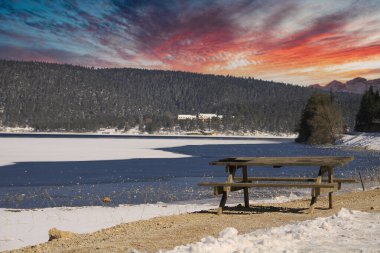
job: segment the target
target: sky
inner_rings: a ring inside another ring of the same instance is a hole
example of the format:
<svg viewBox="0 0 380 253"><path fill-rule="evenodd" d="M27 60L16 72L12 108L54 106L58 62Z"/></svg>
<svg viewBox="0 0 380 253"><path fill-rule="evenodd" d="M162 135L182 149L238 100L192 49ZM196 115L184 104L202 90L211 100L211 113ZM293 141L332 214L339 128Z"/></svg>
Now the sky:
<svg viewBox="0 0 380 253"><path fill-rule="evenodd" d="M128 67L150 69L177 70L203 73L251 77L301 85L325 84L333 80L347 81L359 76L369 79L380 78L380 0L312 0L259 0L255 1L237 0L196 0L190 1L178 0L168 1L126 0L58 1L0 0L0 59L53 62L96 67Z"/></svg>

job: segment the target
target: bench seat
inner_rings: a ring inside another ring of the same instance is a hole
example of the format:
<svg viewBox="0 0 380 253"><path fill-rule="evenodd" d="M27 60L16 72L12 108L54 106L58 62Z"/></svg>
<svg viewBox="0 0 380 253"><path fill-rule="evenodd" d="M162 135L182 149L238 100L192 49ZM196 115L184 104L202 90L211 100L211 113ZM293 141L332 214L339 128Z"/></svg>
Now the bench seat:
<svg viewBox="0 0 380 253"><path fill-rule="evenodd" d="M248 182L255 181L283 181L310 182L315 182L316 180L316 178L304 178L300 177L296 178L282 177L268 178L270 177L248 177L247 180ZM334 182L341 183L353 183L358 182L354 179L344 178L334 178ZM237 181L243 181L243 178L241 177L235 177L234 179ZM321 181L326 182L328 181L328 179L324 179Z"/></svg>
<svg viewBox="0 0 380 253"><path fill-rule="evenodd" d="M321 184L315 183L261 183L239 182L235 182L231 183L223 182L201 182L197 184L199 185L197 186L207 186L218 187L218 186L225 187L243 187L241 188L250 187L287 187L308 188L333 188L337 186L337 183L319 183Z"/></svg>
<svg viewBox="0 0 380 253"><path fill-rule="evenodd" d="M311 196L317 196L326 193L335 192L339 190L342 184L337 182L332 183L328 183L324 182L320 183L263 183L241 182L200 182L197 186L208 186L214 188L214 195L218 195L223 194L223 192L229 193L230 192L238 191L249 188L254 187L262 187L295 188L311 188L312 190Z"/></svg>

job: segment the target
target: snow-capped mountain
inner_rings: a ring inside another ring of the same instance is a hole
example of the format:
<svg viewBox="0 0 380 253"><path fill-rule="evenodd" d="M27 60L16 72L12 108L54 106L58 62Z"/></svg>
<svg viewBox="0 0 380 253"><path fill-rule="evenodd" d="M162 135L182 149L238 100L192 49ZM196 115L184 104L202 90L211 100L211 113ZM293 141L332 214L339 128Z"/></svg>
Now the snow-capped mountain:
<svg viewBox="0 0 380 253"><path fill-rule="evenodd" d="M379 79L369 80L366 79L361 77L357 77L357 78L351 80L344 83L340 82L336 80L333 81L324 86L317 84L310 86L317 89L319 89L328 91L339 92L346 92L360 94L364 93L371 86L373 87L375 91L378 90L380 91L380 77Z"/></svg>

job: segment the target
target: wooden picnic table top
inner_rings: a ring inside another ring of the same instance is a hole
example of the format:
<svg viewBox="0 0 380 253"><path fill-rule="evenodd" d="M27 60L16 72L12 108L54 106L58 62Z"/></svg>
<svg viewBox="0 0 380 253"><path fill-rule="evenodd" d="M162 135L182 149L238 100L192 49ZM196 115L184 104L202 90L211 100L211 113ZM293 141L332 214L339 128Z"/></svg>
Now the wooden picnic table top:
<svg viewBox="0 0 380 253"><path fill-rule="evenodd" d="M234 157L226 158L216 161L209 163L211 165L221 165L244 166L291 166L327 166L329 167L342 166L352 161L355 158L351 156L306 156L304 157Z"/></svg>

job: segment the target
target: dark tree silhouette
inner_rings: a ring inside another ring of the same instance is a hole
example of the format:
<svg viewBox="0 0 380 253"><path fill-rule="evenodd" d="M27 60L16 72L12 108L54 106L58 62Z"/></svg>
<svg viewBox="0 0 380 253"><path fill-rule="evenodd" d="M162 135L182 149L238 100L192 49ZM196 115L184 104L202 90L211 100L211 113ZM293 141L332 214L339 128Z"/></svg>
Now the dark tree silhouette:
<svg viewBox="0 0 380 253"><path fill-rule="evenodd" d="M361 132L380 132L380 98L379 91L374 92L372 86L363 94L361 102L359 111L356 118L355 130Z"/></svg>
<svg viewBox="0 0 380 253"><path fill-rule="evenodd" d="M318 93L313 93L310 98L304 110L301 118L298 131L299 131L299 135L296 141L299 142L311 144L333 144L339 138L339 134L343 133L343 119L340 111L336 105L334 104L333 97L330 95Z"/></svg>
<svg viewBox="0 0 380 253"><path fill-rule="evenodd" d="M7 126L30 126L40 130L92 131L102 127L129 128L139 125L141 130L152 131L162 128L169 129L177 125L186 130L211 128L225 131L232 130L253 130L287 132L293 132L301 115L301 111L313 90L309 88L249 78L239 78L228 76L205 75L185 72L133 69L98 69L75 66L34 62L0 61L0 124ZM360 96L349 94L336 94L336 100L342 108L349 127L353 127L356 113L359 107ZM183 122L177 121L177 114L195 114L202 113L217 113L224 116L222 120L214 120L206 123L199 121Z"/></svg>

